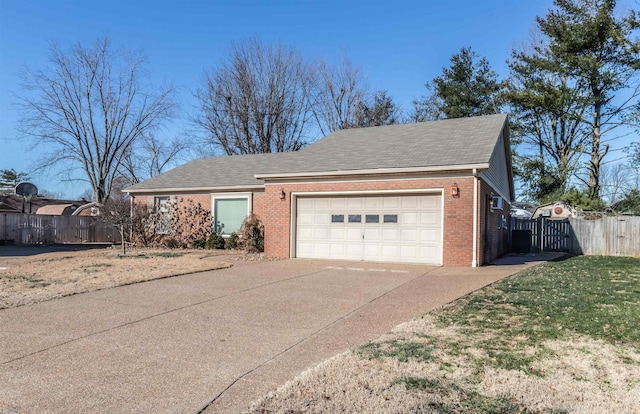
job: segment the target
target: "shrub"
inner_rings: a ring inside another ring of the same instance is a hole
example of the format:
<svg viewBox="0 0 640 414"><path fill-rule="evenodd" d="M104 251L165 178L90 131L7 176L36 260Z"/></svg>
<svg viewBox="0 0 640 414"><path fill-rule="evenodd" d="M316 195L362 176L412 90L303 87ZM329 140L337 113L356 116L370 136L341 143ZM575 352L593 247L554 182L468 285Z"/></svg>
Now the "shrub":
<svg viewBox="0 0 640 414"><path fill-rule="evenodd" d="M224 249L225 247L225 241L223 237L219 234L215 233L211 233L205 244L205 248L208 249Z"/></svg>
<svg viewBox="0 0 640 414"><path fill-rule="evenodd" d="M195 249L202 249L206 247L206 244L207 240L205 239L197 239L191 242L191 247Z"/></svg>
<svg viewBox="0 0 640 414"><path fill-rule="evenodd" d="M263 252L264 250L264 227L262 223L255 214L250 214L244 221L241 227L241 233L242 243L245 250L250 253Z"/></svg>
<svg viewBox="0 0 640 414"><path fill-rule="evenodd" d="M229 237L226 241L225 247L229 250L237 249L240 245L239 241L239 237L237 233L233 232L232 232Z"/></svg>
<svg viewBox="0 0 640 414"><path fill-rule="evenodd" d="M207 239L212 225L211 212L200 205L188 199L173 198L163 213L144 204L137 204L134 208L134 215L132 219L132 240L145 246L159 247L164 245L168 247L168 242L176 246L172 248L182 248L196 245L200 246L201 242Z"/></svg>
<svg viewBox="0 0 640 414"><path fill-rule="evenodd" d="M172 249L181 247L177 240L173 238L167 238L169 239L165 239L164 242L165 247Z"/></svg>

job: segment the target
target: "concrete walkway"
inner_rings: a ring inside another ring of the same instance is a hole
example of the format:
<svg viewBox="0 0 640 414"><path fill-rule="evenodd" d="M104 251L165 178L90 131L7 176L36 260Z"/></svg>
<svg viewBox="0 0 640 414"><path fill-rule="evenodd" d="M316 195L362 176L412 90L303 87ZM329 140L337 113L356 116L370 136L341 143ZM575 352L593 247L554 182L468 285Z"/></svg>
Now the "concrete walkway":
<svg viewBox="0 0 640 414"><path fill-rule="evenodd" d="M476 268L440 268L424 266L301 260L268 262L238 262L232 268L154 281L73 296L29 306L0 310L0 413L85 412L240 412L251 402L306 369L337 353L376 337L398 324L443 305L463 295L527 267L532 263Z"/></svg>

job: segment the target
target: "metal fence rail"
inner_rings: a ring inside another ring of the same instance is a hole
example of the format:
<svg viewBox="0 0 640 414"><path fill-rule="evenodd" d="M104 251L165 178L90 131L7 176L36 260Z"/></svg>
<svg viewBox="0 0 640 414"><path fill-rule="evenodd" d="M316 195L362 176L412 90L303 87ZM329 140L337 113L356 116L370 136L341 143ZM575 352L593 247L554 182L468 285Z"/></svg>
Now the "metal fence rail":
<svg viewBox="0 0 640 414"><path fill-rule="evenodd" d="M44 244L67 243L88 243L103 242L120 243L119 231L113 226L103 222L94 217L84 216L60 216L25 214L2 213L0 217L0 240L16 244Z"/></svg>

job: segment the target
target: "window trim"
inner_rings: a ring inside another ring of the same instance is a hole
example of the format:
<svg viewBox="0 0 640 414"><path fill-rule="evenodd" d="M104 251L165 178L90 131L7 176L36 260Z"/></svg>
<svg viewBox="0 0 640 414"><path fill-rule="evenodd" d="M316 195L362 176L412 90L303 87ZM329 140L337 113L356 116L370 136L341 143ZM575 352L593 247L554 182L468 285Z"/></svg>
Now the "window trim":
<svg viewBox="0 0 640 414"><path fill-rule="evenodd" d="M253 198L253 192L227 192L225 193L211 193L211 206L212 232L216 231L215 230L215 225L216 219L215 214L216 200L221 199L236 199L247 198L247 217L251 214L252 210ZM230 233L229 235L222 235L223 238L227 238L230 237Z"/></svg>

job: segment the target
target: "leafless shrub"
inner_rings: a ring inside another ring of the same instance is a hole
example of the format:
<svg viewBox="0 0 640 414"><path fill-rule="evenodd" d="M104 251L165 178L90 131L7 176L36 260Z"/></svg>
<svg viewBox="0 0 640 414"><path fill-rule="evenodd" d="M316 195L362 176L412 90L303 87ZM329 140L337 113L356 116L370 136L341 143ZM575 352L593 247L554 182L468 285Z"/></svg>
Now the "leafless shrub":
<svg viewBox="0 0 640 414"><path fill-rule="evenodd" d="M203 208L199 203L195 203L191 200L180 199L171 201L166 212L151 210L146 206L137 205L134 209L134 217L132 221L133 237L136 242L144 246L155 247L166 246L168 241L173 247L184 248L190 247L200 241L206 241L211 233L212 220L210 211Z"/></svg>

